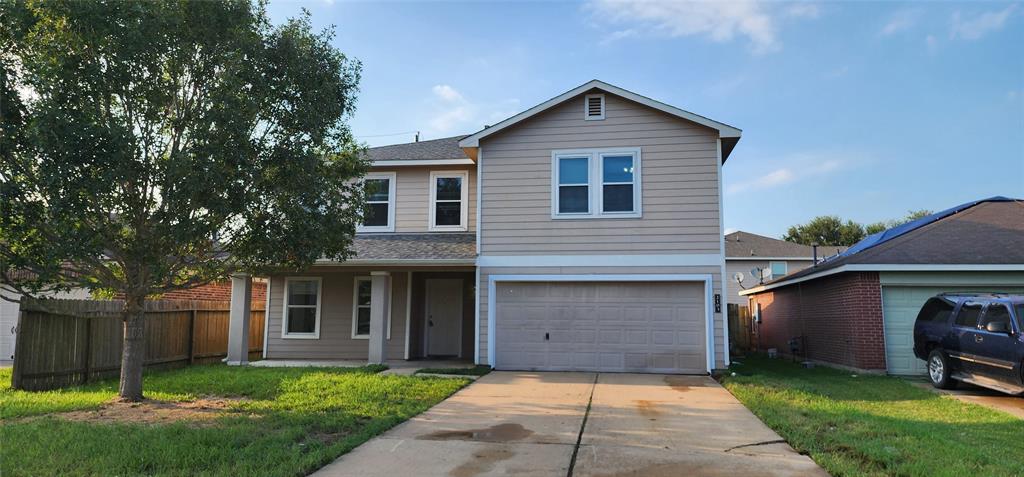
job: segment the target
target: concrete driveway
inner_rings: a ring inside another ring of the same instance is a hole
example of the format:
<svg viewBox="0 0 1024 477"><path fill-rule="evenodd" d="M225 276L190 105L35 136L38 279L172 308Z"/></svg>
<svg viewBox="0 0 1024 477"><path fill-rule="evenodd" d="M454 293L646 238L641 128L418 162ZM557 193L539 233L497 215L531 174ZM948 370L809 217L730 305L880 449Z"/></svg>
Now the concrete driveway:
<svg viewBox="0 0 1024 477"><path fill-rule="evenodd" d="M827 476L810 458L796 453L714 380L708 377L623 374L493 372L426 412L368 442L314 474L318 476L390 476L399 475L463 477L493 475L552 476L713 476L726 475L763 476Z"/></svg>

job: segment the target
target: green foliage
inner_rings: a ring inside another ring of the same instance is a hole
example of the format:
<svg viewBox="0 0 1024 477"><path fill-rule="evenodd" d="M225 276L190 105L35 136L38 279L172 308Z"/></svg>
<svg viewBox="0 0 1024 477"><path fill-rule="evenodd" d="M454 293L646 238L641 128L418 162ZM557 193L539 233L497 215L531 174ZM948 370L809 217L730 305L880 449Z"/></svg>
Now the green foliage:
<svg viewBox="0 0 1024 477"><path fill-rule="evenodd" d="M782 240L808 245L816 244L827 246L851 246L867 236L907 223L932 214L931 210L909 211L906 217L899 219L872 223L865 226L850 220L843 221L839 216L819 216L804 224L790 226Z"/></svg>
<svg viewBox="0 0 1024 477"><path fill-rule="evenodd" d="M143 296L222 279L235 270L258 272L272 266L301 268L322 257L347 258L363 193L354 181L367 167L346 122L354 110L361 66L331 46L332 31L313 32L307 15L274 27L268 19L264 4L244 1L36 1L0 1L0 61L4 80L0 88L0 198L0 269L9 285L31 293L53 288L85 287Z"/></svg>
<svg viewBox="0 0 1024 477"><path fill-rule="evenodd" d="M868 475L873 476L903 475L908 476L1024 475L1024 455L1018 450L1024 439L1024 425L1014 416L957 400L913 385L904 379L886 376L853 375L849 372L823 367L807 369L783 360L748 357L730 368L738 375L725 377L723 383L742 403L797 450L808 454L834 476Z"/></svg>
<svg viewBox="0 0 1024 477"><path fill-rule="evenodd" d="M379 367L347 368L229 368L220 364L147 375L145 384L151 397L171 401L188 400L201 396L230 396L246 398L208 426L184 422L168 424L101 424L67 421L45 414L63 410L97 408L93 394L104 394L107 401L116 394L116 382L107 382L61 392L69 402L77 398L77 406L53 407L53 393L29 393L0 388L0 409L4 409L3 447L19 451L0 453L0 467L4 475L254 475L283 476L306 475L378 434L431 407L468 383L465 379L426 378L377 374ZM9 411L16 394L19 412Z"/></svg>
<svg viewBox="0 0 1024 477"><path fill-rule="evenodd" d="M805 224L790 226L782 240L808 245L816 244L830 246L851 246L865 237L863 226L850 220L844 221L837 216L818 216Z"/></svg>

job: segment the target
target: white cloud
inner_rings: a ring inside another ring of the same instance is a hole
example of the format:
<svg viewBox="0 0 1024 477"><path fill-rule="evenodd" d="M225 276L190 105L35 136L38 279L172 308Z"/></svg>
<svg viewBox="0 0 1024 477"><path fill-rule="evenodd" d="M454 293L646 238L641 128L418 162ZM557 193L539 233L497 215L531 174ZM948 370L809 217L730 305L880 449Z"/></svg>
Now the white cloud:
<svg viewBox="0 0 1024 477"><path fill-rule="evenodd" d="M784 165L752 178L732 183L726 187L726 193L730 195L781 187L802 180L819 179L833 174L839 171L852 161L842 157L827 157L831 154L823 153L804 153L790 156L781 161Z"/></svg>
<svg viewBox="0 0 1024 477"><path fill-rule="evenodd" d="M452 86L445 84L440 84L432 87L432 96L430 102L433 106L433 111L427 121L429 128L425 133L429 136L468 132L472 132L482 128L485 123L493 123L513 115L518 109L519 99L505 99L492 104L480 104L469 100L460 92Z"/></svg>
<svg viewBox="0 0 1024 477"><path fill-rule="evenodd" d="M716 42L728 42L737 37L747 37L754 53L763 53L780 50L781 46L778 36L779 24L782 18L813 18L819 14L817 5L809 3L787 4L760 3L748 0L679 2L640 0L591 0L589 5L598 23L627 24L636 25L629 29L636 31L645 31L670 37L701 36ZM620 32L629 30L619 30L604 39L602 43L623 37Z"/></svg>
<svg viewBox="0 0 1024 477"><path fill-rule="evenodd" d="M889 19L878 33L883 36L888 36L908 30L915 26L920 18L921 11L914 9L912 10L904 10L898 11L891 15Z"/></svg>
<svg viewBox="0 0 1024 477"><path fill-rule="evenodd" d="M964 18L960 11L954 12L952 18L952 26L950 34L950 38L961 38L967 40L974 40L982 37L989 33L1002 29L1008 19L1014 12L1017 7L1017 3L1012 3L1003 10L986 12L969 18Z"/></svg>
<svg viewBox="0 0 1024 477"><path fill-rule="evenodd" d="M629 29L615 31L608 35L599 42L600 45L607 45L616 41L636 36L639 32L636 30L631 28Z"/></svg>

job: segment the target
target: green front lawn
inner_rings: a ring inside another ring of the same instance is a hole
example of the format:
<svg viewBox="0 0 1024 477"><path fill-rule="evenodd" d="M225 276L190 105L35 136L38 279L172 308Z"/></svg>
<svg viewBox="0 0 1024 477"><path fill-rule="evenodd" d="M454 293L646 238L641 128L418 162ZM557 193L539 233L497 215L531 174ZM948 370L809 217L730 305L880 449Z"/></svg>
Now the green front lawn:
<svg viewBox="0 0 1024 477"><path fill-rule="evenodd" d="M999 476L1024 475L1024 422L1014 416L967 403L917 387L900 378L884 376L866 376L824 367L810 369L779 359L748 357L730 367L736 376L725 375L722 383L759 418L783 437L798 451L807 454L834 476L863 475L940 476Z"/></svg>
<svg viewBox="0 0 1024 477"><path fill-rule="evenodd" d="M161 422L96 422L80 418L94 413L59 414L66 411L100 409L116 395L116 380L77 388L43 393L10 390L10 368L0 370L0 476L32 475L260 475L299 476L315 470L376 435L425 410L467 384L469 380L379 375L379 367L347 368L231 368L221 365L208 365L146 375L144 385L146 396L163 404L215 397L229 398L226 409L213 411L212 417ZM68 420L74 414L79 420Z"/></svg>

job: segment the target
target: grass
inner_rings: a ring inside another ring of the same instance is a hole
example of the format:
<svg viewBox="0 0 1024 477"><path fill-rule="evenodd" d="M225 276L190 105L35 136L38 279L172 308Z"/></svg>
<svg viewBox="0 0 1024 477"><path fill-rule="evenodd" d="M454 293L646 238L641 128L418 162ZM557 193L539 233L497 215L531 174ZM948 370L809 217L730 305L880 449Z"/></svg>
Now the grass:
<svg viewBox="0 0 1024 477"><path fill-rule="evenodd" d="M470 368L425 368L417 370L415 374L440 374L466 376L483 376L487 374L491 371L491 367L486 365L478 365Z"/></svg>
<svg viewBox="0 0 1024 477"><path fill-rule="evenodd" d="M244 397L207 426L184 421L166 424L98 423L70 421L54 416L57 412L99 408L116 395L116 380L56 391L30 392L10 390L10 369L0 371L0 441L7 452L0 452L0 475L142 475L175 476L259 475L288 476L306 475L376 435L425 410L467 384L469 380L377 375L383 367L341 368L231 368L219 364L145 375L144 387L147 398L168 401L185 401L204 396Z"/></svg>
<svg viewBox="0 0 1024 477"><path fill-rule="evenodd" d="M854 375L849 372L823 367L807 369L789 362L749 356L730 368L736 375L722 377L723 384L745 405L800 452L808 454L833 476L887 475L910 476L997 476L1024 475L1024 422L1013 416L981 406L965 403L913 385L903 379L885 376Z"/></svg>

